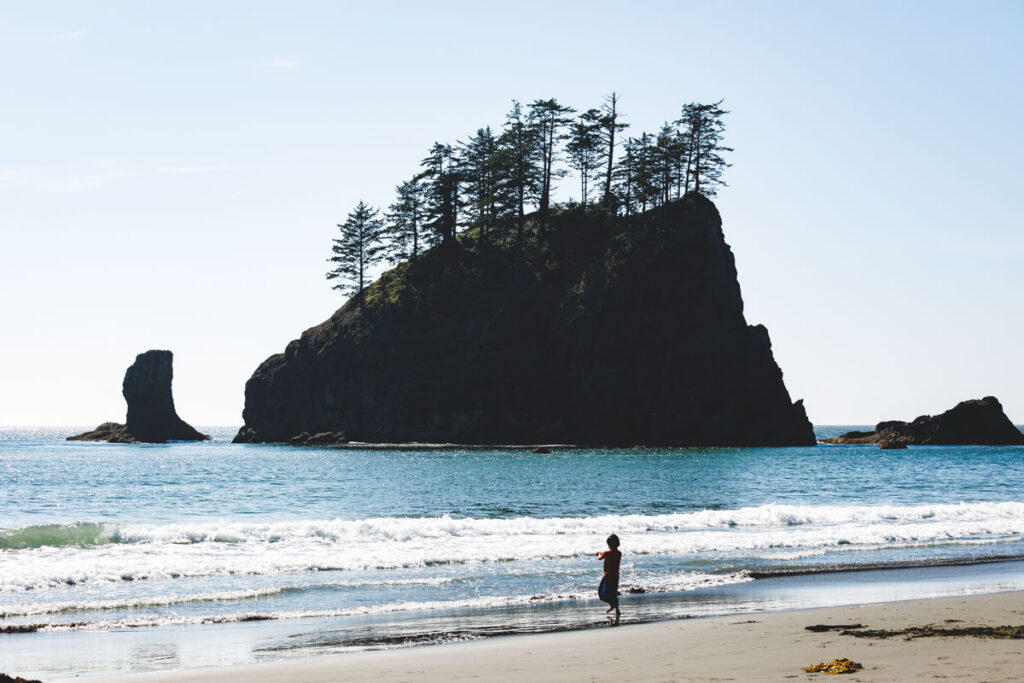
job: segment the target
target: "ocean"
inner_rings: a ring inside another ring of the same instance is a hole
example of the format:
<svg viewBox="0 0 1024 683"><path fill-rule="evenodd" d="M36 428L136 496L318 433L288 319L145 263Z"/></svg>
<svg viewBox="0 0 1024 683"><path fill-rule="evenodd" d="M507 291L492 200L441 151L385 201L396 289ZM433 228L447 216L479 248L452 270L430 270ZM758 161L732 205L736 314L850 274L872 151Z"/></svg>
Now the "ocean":
<svg viewBox="0 0 1024 683"><path fill-rule="evenodd" d="M321 653L464 640L503 634L606 626L603 604L595 597L602 566L596 557L610 532L622 538L622 623L898 599L1024 589L1024 447L920 447L888 452L867 445L793 448L559 449L544 455L521 449L301 447L229 443L236 428L205 428L213 442L137 445L67 442L63 438L82 429L0 429L0 672L46 677L238 663ZM831 436L860 426L818 427L818 436Z"/></svg>

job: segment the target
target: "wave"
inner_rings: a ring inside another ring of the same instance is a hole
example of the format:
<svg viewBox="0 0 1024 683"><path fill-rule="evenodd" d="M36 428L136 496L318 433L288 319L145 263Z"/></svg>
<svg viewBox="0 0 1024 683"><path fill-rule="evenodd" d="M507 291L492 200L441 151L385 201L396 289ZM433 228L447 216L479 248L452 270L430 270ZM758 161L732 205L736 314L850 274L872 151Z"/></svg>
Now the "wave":
<svg viewBox="0 0 1024 683"><path fill-rule="evenodd" d="M47 546L54 547L88 547L120 542L116 535L117 525L101 523L76 522L67 524L56 524L32 526L21 528L0 530L0 550L14 550Z"/></svg>
<svg viewBox="0 0 1024 683"><path fill-rule="evenodd" d="M820 565L791 566L761 571L752 569L748 572L751 579L820 574L827 574L839 572L854 572L893 569L907 569L931 567L962 567L1024 560L1024 554L1011 554L961 558L944 558L897 560L885 562L839 563Z"/></svg>
<svg viewBox="0 0 1024 683"><path fill-rule="evenodd" d="M321 583L306 585L286 585L259 589L162 596L143 596L120 599L41 602L0 607L0 619L48 614L56 614L83 611L104 611L173 606L194 603L220 603L245 601L322 588L335 589L392 586L431 586L455 583L460 579L453 577L409 578L404 579Z"/></svg>
<svg viewBox="0 0 1024 683"><path fill-rule="evenodd" d="M683 558L715 553L768 560L842 550L882 550L942 545L1019 542L1024 530L1024 502L901 506L807 506L769 505L731 510L707 510L659 515L492 519L439 517L301 521L266 523L90 524L55 525L2 531L4 539L19 546L0 551L0 592L119 582L244 575L270 575L333 571L389 570L480 563L555 561L592 556L610 531L618 533L628 554Z"/></svg>
<svg viewBox="0 0 1024 683"><path fill-rule="evenodd" d="M20 549L42 547L85 547L110 544L132 544L279 543L297 539L317 540L329 543L342 543L354 541L398 541L483 536L499 536L603 534L615 529L619 535L656 532L755 527L780 528L827 524L860 523L865 524L928 521L974 521L1024 519L1024 502L982 502L907 506L813 506L769 504L732 510L706 510L658 515L613 515L567 518L458 518L447 515L435 517L387 517L351 520L339 519L264 523L202 522L179 524L122 524L79 522L0 530L0 549Z"/></svg>
<svg viewBox="0 0 1024 683"><path fill-rule="evenodd" d="M431 601L410 601L331 609L266 612L245 612L224 614L140 616L117 619L106 619L0 625L0 634L8 634L45 631L132 629L149 627L215 624L312 618L362 616L394 613L465 609L487 609L536 605L569 600L596 599L596 592L588 588L586 594L575 592L509 596L503 595L482 596L453 600ZM620 586L621 592L648 593L674 592L753 581L753 577L746 571L731 574L714 575L699 573L687 573L670 577L650 577L647 583ZM152 606L172 603L144 602L136 605L125 602L122 606ZM55 612L51 610L18 615L31 616ZM195 596L194 600L216 598Z"/></svg>

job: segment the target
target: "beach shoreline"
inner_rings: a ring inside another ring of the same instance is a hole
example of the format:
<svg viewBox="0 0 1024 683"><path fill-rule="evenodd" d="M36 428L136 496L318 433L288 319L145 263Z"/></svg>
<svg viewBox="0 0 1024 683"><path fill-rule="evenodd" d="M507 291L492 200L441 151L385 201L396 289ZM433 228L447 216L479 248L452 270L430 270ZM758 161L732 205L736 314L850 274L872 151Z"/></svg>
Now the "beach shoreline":
<svg viewBox="0 0 1024 683"><path fill-rule="evenodd" d="M567 632L508 636L452 644L305 657L263 663L119 675L89 676L88 680L121 683L203 683L210 680L249 683L294 679L313 683L335 681L455 681L477 679L501 681L544 680L674 680L697 681L811 680L822 675L802 671L807 666L844 657L863 664L864 669L848 677L852 681L901 681L940 677L993 681L1017 681L1024 644L1019 638L996 638L967 635L912 637L898 632L890 637L861 638L848 634L860 630L894 630L930 626L938 630L1024 625L1024 590L990 594L665 621ZM863 625L864 629L811 631L805 627L817 625Z"/></svg>

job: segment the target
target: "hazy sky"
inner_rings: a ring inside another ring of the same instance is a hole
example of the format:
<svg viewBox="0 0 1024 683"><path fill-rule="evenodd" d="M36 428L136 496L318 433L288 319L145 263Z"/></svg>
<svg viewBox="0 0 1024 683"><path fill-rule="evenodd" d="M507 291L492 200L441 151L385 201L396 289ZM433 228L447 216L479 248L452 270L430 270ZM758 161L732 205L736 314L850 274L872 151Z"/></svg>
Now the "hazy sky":
<svg viewBox="0 0 1024 683"><path fill-rule="evenodd" d="M725 99L732 164L718 204L736 259L749 322L767 325L791 395L803 399L814 423L865 423L943 411L962 399L995 394L1016 422L1024 422L1022 291L1024 287L1022 82L1024 3L1014 2L588 2L374 2L0 2L0 425L93 424L125 416L119 383L138 352L165 347L175 352L175 397L179 413L194 425L240 424L244 383L259 363L344 303L323 278L335 227L359 199L385 206L434 140L453 142L488 124L499 127L512 99L556 98L584 110L615 89L635 135L678 117L681 103ZM564 180L562 198L575 189L575 179Z"/></svg>

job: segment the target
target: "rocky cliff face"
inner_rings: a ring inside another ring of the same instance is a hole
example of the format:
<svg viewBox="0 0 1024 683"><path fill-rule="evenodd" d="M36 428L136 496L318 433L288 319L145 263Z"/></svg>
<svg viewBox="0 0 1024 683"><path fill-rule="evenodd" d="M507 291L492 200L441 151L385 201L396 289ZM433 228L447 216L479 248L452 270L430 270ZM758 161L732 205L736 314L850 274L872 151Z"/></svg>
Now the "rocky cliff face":
<svg viewBox="0 0 1024 683"><path fill-rule="evenodd" d="M849 432L841 436L824 440L825 443L840 444L883 444L887 446L912 445L1024 445L1024 435L1006 416L1000 403L995 397L989 396L981 399L968 400L937 416L920 416L911 422L887 421L879 423L873 432Z"/></svg>
<svg viewBox="0 0 1024 683"><path fill-rule="evenodd" d="M306 434L343 433L352 440L446 442L488 444L559 443L614 445L803 445L815 442L802 402L792 403L773 355L766 328L746 325L733 256L724 240L719 213L707 198L691 195L659 211L617 221L580 213L555 216L540 235L534 227L520 258L511 233L467 234L453 248L437 248L387 273L367 291L364 306L352 301L263 363L247 383L240 442L285 442Z"/></svg>
<svg viewBox="0 0 1024 683"><path fill-rule="evenodd" d="M96 440L123 443L139 442L162 443L172 440L183 441L209 440L209 436L202 434L186 423L177 415L172 396L173 354L166 350L150 350L137 356L134 364L127 369L122 386L122 392L127 404L126 425L110 422L101 424L95 430L67 438L70 440Z"/></svg>

